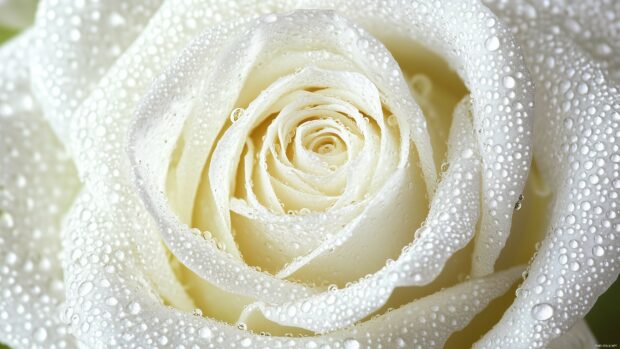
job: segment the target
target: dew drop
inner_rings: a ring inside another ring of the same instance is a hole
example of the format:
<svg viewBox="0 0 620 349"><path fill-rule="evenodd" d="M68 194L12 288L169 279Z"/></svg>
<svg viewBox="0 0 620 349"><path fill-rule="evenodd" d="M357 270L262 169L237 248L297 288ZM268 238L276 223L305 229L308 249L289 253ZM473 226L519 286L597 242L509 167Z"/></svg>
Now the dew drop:
<svg viewBox="0 0 620 349"><path fill-rule="evenodd" d="M358 47L365 49L369 47L370 43L368 39L364 38L360 38L357 43Z"/></svg>
<svg viewBox="0 0 620 349"><path fill-rule="evenodd" d="M290 305L287 309L287 316L291 317L295 316L297 312L297 308L293 305Z"/></svg>
<svg viewBox="0 0 620 349"><path fill-rule="evenodd" d="M568 261L568 256L565 254L561 254L559 257L559 263L563 265L567 263Z"/></svg>
<svg viewBox="0 0 620 349"><path fill-rule="evenodd" d="M92 291L92 290L94 286L92 282L88 281L86 281L81 284L78 289L78 292L80 296L85 296Z"/></svg>
<svg viewBox="0 0 620 349"><path fill-rule="evenodd" d="M230 117L231 122L235 122L242 116L245 111L243 108L236 108L231 112Z"/></svg>
<svg viewBox="0 0 620 349"><path fill-rule="evenodd" d="M463 151L463 158L468 159L472 157L473 155L473 150L470 148L468 148Z"/></svg>
<svg viewBox="0 0 620 349"><path fill-rule="evenodd" d="M264 17L263 16L263 21L267 23L271 23L276 22L278 18L276 14L269 14Z"/></svg>
<svg viewBox="0 0 620 349"><path fill-rule="evenodd" d="M611 47L606 43L599 43L596 47L596 53L602 56L606 56L610 55L613 51Z"/></svg>
<svg viewBox="0 0 620 349"><path fill-rule="evenodd" d="M486 49L490 51L494 51L498 49L500 45L500 42L497 36L491 36L486 40L485 45Z"/></svg>
<svg viewBox="0 0 620 349"><path fill-rule="evenodd" d="M347 349L358 349L360 348L360 344L357 340L353 339L346 339L344 342L344 348Z"/></svg>
<svg viewBox="0 0 620 349"><path fill-rule="evenodd" d="M14 224L14 221L12 215L7 212L3 212L5 213L0 213L1 218L0 222L3 223L1 224L7 228L13 228Z"/></svg>
<svg viewBox="0 0 620 349"><path fill-rule="evenodd" d="M511 76L505 76L503 79L503 85L506 89L507 88L511 89L515 87L516 83L515 79Z"/></svg>
<svg viewBox="0 0 620 349"><path fill-rule="evenodd" d="M70 31L69 36L70 40L76 42L80 40L81 36L80 30L74 29Z"/></svg>
<svg viewBox="0 0 620 349"><path fill-rule="evenodd" d="M302 304L301 309L304 312L308 312L311 308L311 303L307 301Z"/></svg>
<svg viewBox="0 0 620 349"><path fill-rule="evenodd" d="M38 328L34 333L34 339L39 342L44 342L47 338L48 334L46 329L44 328Z"/></svg>
<svg viewBox="0 0 620 349"><path fill-rule="evenodd" d="M5 258L5 260L6 264L10 265L14 265L17 262L18 258L17 254L16 254L13 252L8 252Z"/></svg>
<svg viewBox="0 0 620 349"><path fill-rule="evenodd" d="M393 127L398 125L398 121L395 115L390 115L387 119L387 121L388 125Z"/></svg>
<svg viewBox="0 0 620 349"><path fill-rule="evenodd" d="M595 256L599 257L603 256L605 252L602 246L598 245L596 245L592 248L592 252Z"/></svg>
<svg viewBox="0 0 620 349"><path fill-rule="evenodd" d="M212 338L213 334L211 330L207 327L202 327L198 332L198 333L201 338L207 339Z"/></svg>
<svg viewBox="0 0 620 349"><path fill-rule="evenodd" d="M139 313L141 310L141 306L140 304L136 302L133 302L129 304L128 309L130 313L131 314L135 315Z"/></svg>
<svg viewBox="0 0 620 349"><path fill-rule="evenodd" d="M546 303L542 303L535 305L532 309L532 316L537 320L544 321L549 319L553 316L554 310L552 306Z"/></svg>
<svg viewBox="0 0 620 349"><path fill-rule="evenodd" d="M251 338L247 337L245 338L244 338L240 341L240 345L243 347L247 348L251 346L252 342Z"/></svg>

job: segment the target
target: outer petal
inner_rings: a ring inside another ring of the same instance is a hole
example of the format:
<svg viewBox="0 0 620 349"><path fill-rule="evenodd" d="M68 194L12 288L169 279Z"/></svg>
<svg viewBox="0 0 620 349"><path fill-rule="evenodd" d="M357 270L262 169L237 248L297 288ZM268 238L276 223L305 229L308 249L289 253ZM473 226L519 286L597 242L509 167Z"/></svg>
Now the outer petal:
<svg viewBox="0 0 620 349"><path fill-rule="evenodd" d="M34 53L32 57L32 76L33 90L54 130L69 147L69 151L73 151L69 137L69 129L79 115L74 115L74 111L90 93L112 64L127 48L140 33L163 0L136 1L108 0L103 1L89 0L76 1L72 0L42 0L37 12L35 28L37 39L34 43Z"/></svg>
<svg viewBox="0 0 620 349"><path fill-rule="evenodd" d="M476 347L533 348L543 347L552 339L567 331L588 312L597 299L618 276L620 265L620 223L618 201L620 193L620 143L620 110L618 85L605 69L606 63L597 63L569 28L580 25L575 18L555 17L553 13L562 13L561 7L552 6L535 8L522 2L512 2L508 5L492 2L492 6L514 24L526 52L527 63L536 78L537 94L535 156L545 178L552 186L555 197L548 233L531 265L528 278L523 285L516 300L498 325L480 341ZM609 4L605 12L613 11L613 5ZM581 7L567 7L567 12Z"/></svg>
<svg viewBox="0 0 620 349"><path fill-rule="evenodd" d="M61 304L65 299L61 265L58 256L60 251L59 228L62 218L74 196L78 183L73 165L41 115L41 111L30 93L28 64L29 52L33 36L29 30L0 48L0 143L0 289L0 341L17 348L54 348L73 347L75 344L60 316L62 312Z"/></svg>
<svg viewBox="0 0 620 349"><path fill-rule="evenodd" d="M131 229L127 229L129 215L119 220L106 201L90 195L90 189L86 188L68 218L68 228L65 246L68 256L79 252L89 263L67 260L68 307L66 315L71 321L73 333L89 347L98 348L113 346L127 348L154 347L163 348L192 347L245 348L318 348L322 346L337 348L409 347L419 345L425 348L440 348L452 332L462 328L494 298L504 293L518 279L522 269L518 267L480 279L475 279L439 292L352 328L332 333L328 336L296 338L260 336L214 320L194 316L189 313L166 307L148 281L148 277L139 262L139 257L129 240Z"/></svg>

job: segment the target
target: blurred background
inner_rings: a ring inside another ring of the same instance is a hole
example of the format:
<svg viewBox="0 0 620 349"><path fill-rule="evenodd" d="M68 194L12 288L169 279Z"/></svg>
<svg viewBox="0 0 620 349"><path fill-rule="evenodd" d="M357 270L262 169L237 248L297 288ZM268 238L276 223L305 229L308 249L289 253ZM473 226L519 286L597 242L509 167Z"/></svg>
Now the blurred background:
<svg viewBox="0 0 620 349"><path fill-rule="evenodd" d="M608 291L600 297L593 308L586 317L586 319L592 331L601 345L600 347L617 348L620 346L620 282L617 280ZM17 34L18 30L0 26L0 44ZM0 349L10 348L2 343L2 338L0 338ZM2 4L3 0L0 0L0 12L2 12ZM0 14L0 18L8 14ZM23 1L34 3L30 0L25 0ZM24 19L19 20L21 23Z"/></svg>

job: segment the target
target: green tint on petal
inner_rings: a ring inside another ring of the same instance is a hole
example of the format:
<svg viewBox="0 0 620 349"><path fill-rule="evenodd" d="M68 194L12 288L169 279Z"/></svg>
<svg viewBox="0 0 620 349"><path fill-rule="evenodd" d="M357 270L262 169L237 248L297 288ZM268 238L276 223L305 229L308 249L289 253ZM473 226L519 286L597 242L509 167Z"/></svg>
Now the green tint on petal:
<svg viewBox="0 0 620 349"><path fill-rule="evenodd" d="M3 43L19 32L16 30L3 27L0 26L0 44ZM1 344L0 347L0 349L2 349L4 348Z"/></svg>

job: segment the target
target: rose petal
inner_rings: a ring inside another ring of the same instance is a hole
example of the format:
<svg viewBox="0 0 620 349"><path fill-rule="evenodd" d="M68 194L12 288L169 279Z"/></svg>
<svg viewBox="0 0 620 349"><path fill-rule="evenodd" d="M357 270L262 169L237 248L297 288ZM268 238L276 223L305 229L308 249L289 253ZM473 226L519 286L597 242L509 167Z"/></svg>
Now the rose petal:
<svg viewBox="0 0 620 349"><path fill-rule="evenodd" d="M620 247L617 236L619 225L617 198L620 193L619 171L620 151L617 138L620 124L619 86L601 65L592 60L592 56L570 35L570 24L568 30L559 30L558 23L566 23L572 20L552 15L560 12L558 8L535 8L516 1L509 7L491 5L503 16L512 21L519 19L518 34L523 42L529 68L535 76L537 88L535 155L543 176L551 186L555 199L547 235L530 267L529 275L514 303L494 329L479 342L477 347L535 348L543 347L552 339L569 330L578 320L582 319L598 298L617 277L620 266ZM613 5L609 4L605 12L613 11ZM570 6L564 10L573 12Z"/></svg>
<svg viewBox="0 0 620 349"><path fill-rule="evenodd" d="M29 49L33 41L33 32L27 31L0 48L0 176L0 284L2 288L0 303L0 341L15 347L52 348L75 347L75 343L60 316L62 312L61 306L65 298L61 266L58 257L60 252L59 233L61 220L78 188L78 180L72 163L42 117L41 112L30 91L28 63Z"/></svg>
<svg viewBox="0 0 620 349"><path fill-rule="evenodd" d="M533 105L533 87L517 45L509 32L486 7L475 1L445 1L434 3L391 1L387 3L314 1L312 7L327 7L334 6L363 26L388 28L389 33L411 38L426 45L447 60L457 71L472 93L474 124L479 133L478 140L483 161L483 197L482 220L477 237L473 261L473 275L482 275L492 272L494 264L502 249L508 236L513 210L525 183L531 157L531 116Z"/></svg>
<svg viewBox="0 0 620 349"><path fill-rule="evenodd" d="M464 99L456 109L450 135L449 161L450 166L438 188L425 224L416 234L417 238L403 252L396 261L387 265L377 272L345 288L282 304L267 304L259 301L247 307L241 317L241 321L255 309L259 309L268 319L283 325L302 327L316 332L323 333L348 326L363 318L380 307L385 303L395 287L427 284L436 278L447 260L454 252L464 247L473 237L478 216L480 161L477 154L474 133L471 124L469 108L470 104L469 99ZM436 250L439 245L441 251ZM408 214L404 212L397 215Z"/></svg>
<svg viewBox="0 0 620 349"><path fill-rule="evenodd" d="M204 48L211 46L210 41L219 39L218 31L227 30L225 26L208 31L188 49L151 91L139 110L130 141L130 155L136 171L136 182L143 195L147 208L159 221L165 241L176 256L196 273L226 290L255 297L261 295L276 299L290 299L300 292L308 293L305 287L289 283L278 282L238 261L222 264L222 260L230 260L230 256L219 251L213 243L191 233L189 228L180 224L178 219L169 208L164 195L164 179L175 141L179 136L188 110L192 110L191 97L195 92L180 92L171 85L189 89L196 85L191 79L210 73L205 72L197 73L194 66L203 67L201 54L213 52ZM240 156L240 147L226 146L230 139L237 144L239 139L246 139L246 134L224 133L213 156L210 172L211 180L231 178L231 167L218 159L234 159ZM235 255L227 214L230 194L227 183L212 183L214 199L220 211L214 216L220 222L213 233L218 234L218 242L223 243L228 251ZM229 96L231 91L219 89L216 84L207 83L203 93L212 97L207 103L207 110L219 117L210 123L217 133L217 124L222 125L222 115L226 120L234 99ZM234 57L240 58L239 67L220 67L212 78L216 81L229 81L232 92L241 85L241 81L225 77L245 67L248 60L261 60L262 55L273 51L256 43L249 54L236 49ZM398 98L397 92L408 89L392 87L390 91L396 92L390 97L385 97L396 114L411 119L413 125L420 123L421 114L415 114L414 104L405 98ZM348 28L349 24L332 14L302 13L288 15L299 21L325 21ZM284 20L280 23L262 22L258 27L252 23L253 36L262 37L260 29L282 36L290 35L278 28L288 23ZM333 45L336 49L346 52L357 50L357 46L338 46L338 37L327 36L321 45ZM249 116L236 122L231 132L248 132ZM262 288L250 287L238 281L239 275L243 275L247 282L261 282ZM359 66L379 76L372 68L374 63L362 61ZM393 83L396 76L389 78L377 78L383 87ZM274 37L262 45L274 45L287 39ZM205 148L194 147L192 154L205 154ZM188 80L180 80L178 76L186 76ZM303 71L298 76L305 76ZM352 32L346 35L357 35Z"/></svg>
<svg viewBox="0 0 620 349"><path fill-rule="evenodd" d="M265 9L259 3L252 7L245 8L215 7L202 1L178 3L169 0L161 7L135 42L115 63L107 72L97 86L72 117L74 124L71 138L75 140L74 155L78 169L86 182L98 183L92 187L99 191L101 196L109 196L112 204L121 208L125 205L131 206L136 205L133 187L130 183L126 156L124 151L126 135L133 110L145 89L168 62L174 54L178 53L201 29L223 19L242 14L250 14L257 9ZM150 271L150 278L162 291L168 300L176 304L187 305L187 299L173 274L169 264L167 252L162 245L158 234L142 211L136 211L145 221L132 237L136 243L135 247L140 251L145 265ZM184 30L171 30L170 18L178 18ZM55 51L49 55L60 54L64 51Z"/></svg>
<svg viewBox="0 0 620 349"><path fill-rule="evenodd" d="M133 105L133 101L140 97L148 82L166 63L174 52L178 52L196 32L189 28L176 32L166 30L168 18L176 18L192 27L191 23L202 25L211 22L211 16L206 16L204 10L210 6L201 2L189 8L182 4L167 2L150 23L149 27L127 53L109 72L110 79L105 79L77 114L85 117L77 117L78 125L75 129L80 146L77 154L78 164L87 179L93 183L111 187L117 179L110 179L109 173L101 172L102 166L120 172L120 176L125 177L126 159L120 150L124 148L124 136ZM434 4L430 12L426 4L390 1L387 5L369 1L362 3L335 4L339 7L346 7L346 12L365 25L376 28L392 28L407 37L416 39L427 44L443 54L457 67L464 61L468 64L468 69L463 70L463 75L472 74L478 66L492 67L493 61L500 61L498 52L491 53L479 63L476 52L469 51L473 47L484 47L484 38L471 39L462 37L472 35L479 29L492 34L485 26L492 18L478 4ZM221 7L210 9L222 18L230 18L233 14L238 16L244 13L258 13L252 6L232 9ZM482 90L473 88L478 77L468 76L475 106L481 109L487 99ZM510 39L503 33L498 35L509 47ZM506 195L506 203L518 195L517 191ZM508 125L507 121L491 128L499 130ZM209 47L216 54L223 44ZM461 26L444 26L447 21L464 25ZM282 10L266 4L261 9ZM530 108L526 98L517 98L525 102L523 108ZM472 15L479 10L485 15L480 17ZM117 79L125 74L134 78ZM159 62L145 58L159 57ZM502 70L497 69L498 77L503 75ZM507 171L518 176L519 171ZM149 47L157 52L146 52ZM503 166L508 170L512 170L511 166ZM93 185L92 191L100 190ZM106 115L105 119L95 115ZM145 249L141 244L136 248ZM384 10L394 8L394 12ZM523 151L515 147L515 152Z"/></svg>
<svg viewBox="0 0 620 349"><path fill-rule="evenodd" d="M251 183L245 183L249 203L254 207L252 212L249 208L239 211L240 200L235 201L237 208L231 207L237 213L244 213L245 220L240 221L247 227L236 225L236 241L242 244L247 244L253 258L259 259L260 254L267 259L280 259L280 263L275 264L272 269L276 272L295 257L309 253L328 238L327 234L340 235L342 228L348 225L362 209L367 210L365 199L355 196L358 191L363 194L372 187L367 179L372 178L376 162L372 164L372 159L381 156L381 165L392 168L399 159L393 159L392 165L384 161L385 153L394 157L398 154L395 143L391 148L384 139L393 135L387 134L381 138L381 150L378 142L369 140L376 136L356 108L346 102L323 95L337 93L333 88L327 92L315 92L311 95L294 93L290 94L300 97L284 108L268 129L264 144L271 142L275 135L276 127L286 123L294 123L297 117L294 111L289 115L287 109L301 108L299 115L303 116L307 112L312 116L316 108L320 108L319 113L329 113L337 110L348 113L360 125L366 142L358 152L371 153L376 156L365 156L365 162L356 158L354 164L345 167L346 173L339 170L333 173L325 168L326 173L320 174L321 170L319 166L311 170L312 159L307 169L310 173L303 172L304 161L295 158L296 165L303 167L298 169L287 161L274 168L283 172L282 180L291 183L290 190L295 186L301 190L321 190L320 183L324 183L334 176L341 178L340 174L350 177L340 184L343 191L333 201L331 207L324 212L320 212L298 216L283 215L282 209L278 203L279 215L270 212L258 202ZM362 93L362 97L369 94L361 92L368 87L374 90L372 97L361 99L363 106L363 101L372 100L377 102L374 115L380 108L379 97L374 85L360 75L348 72L338 72L307 68L298 74L280 80L261 94L273 93L275 85L287 88L295 88L299 82L317 87L321 83L337 85L343 88L350 88L351 94ZM220 154L217 149L235 149L227 143L238 143L238 139L243 139L248 136L233 135L232 131L241 124L248 126L247 122L252 122L254 102L247 111L243 121L238 121L224 134L212 159L212 163L217 163L220 158L226 160L232 157ZM355 279L355 275L370 269L358 265L354 270L343 270L334 267L334 263L326 263L331 265L324 273L313 272L313 276L336 272L350 279ZM313 125L332 125L336 128L343 128L347 119L342 118L342 124L335 123L334 119L316 120ZM316 196L304 197L304 207L331 196L321 196L319 192ZM253 161L255 151L249 150L245 156L246 164ZM309 103L326 103L322 106L309 109L303 107ZM296 130L296 138L303 133L303 126L311 123L305 123ZM377 252L379 262L383 263L386 253ZM399 246L397 239L392 239L398 251L402 246L402 242ZM263 228L257 227L255 223L257 219L263 222ZM385 206L394 206L393 201L386 200ZM363 179L356 174L362 172L366 173ZM281 187L274 185L274 190L281 190L285 185ZM350 129L356 129L355 124L351 122ZM346 202L345 206L338 207L340 202ZM369 257L359 262L370 262ZM263 146L261 155L268 149ZM354 185L360 189L349 190ZM423 188L419 187L417 192L424 192ZM260 115L268 115L272 113L268 111ZM330 117L337 117L341 114L336 113ZM271 183L261 185L269 188ZM361 200L355 204L350 204L355 200ZM327 283L335 282L333 277ZM386 231L385 239L390 240ZM289 180L298 177L299 181ZM342 200L347 197L349 191L347 202ZM382 120L376 122L381 126ZM385 218L380 216L378 222ZM360 98L357 94L353 99ZM258 159L264 159L260 154ZM278 133L285 132L278 129ZM341 136L346 140L348 136ZM248 169L245 173L252 173ZM249 176L245 174L247 182ZM297 196L304 195L298 192ZM412 195L403 195L404 198ZM277 258L282 254L282 258Z"/></svg>
<svg viewBox="0 0 620 349"><path fill-rule="evenodd" d="M197 117L199 121L189 124L190 138L185 142L183 152L189 154L185 163L193 168L186 168L182 171L189 183L196 183L216 139L217 134L223 126L248 76L253 65L266 65L274 54L281 51L281 43L291 41L293 35L298 38L295 44L307 50L327 48L348 57L360 50L356 45L356 39L363 40L362 33L344 31L349 29L349 24L339 18L324 18L311 14L299 14L277 22L260 23L253 26L248 34L243 35L233 43L222 58L218 59L216 65L203 73L209 80L204 82L205 90L199 93L210 97L201 108ZM215 206L216 210L214 217L216 224L206 228L218 236L229 252L236 254L232 241L229 214L230 181L245 142L238 141L246 138L253 125L248 122L253 118L245 117L233 125L222 137L213 155L209 169L209 184L201 187L201 196L208 197L213 192L213 200L207 200L205 211L198 210L198 216L212 217L211 206ZM408 101L409 96L399 97L392 93L384 94L390 105L397 109L395 113L401 115L411 115L411 122L417 125L423 124L420 113L411 110L412 106L406 103L398 103L393 101ZM428 138L423 131L418 131L417 142L425 148L420 151L424 155L424 168L428 169L426 176L429 187L434 186L434 174L430 172L432 160ZM353 55L350 59L358 69L368 70L376 76L377 64L368 60L365 55ZM343 28L343 34L323 33L312 22L321 21ZM185 201L191 203L194 189L190 187L181 195ZM316 36L305 33L301 36L302 28L311 28L316 32ZM392 79L381 78L377 80L386 88ZM385 53L374 45L366 51ZM220 89L218 81L227 81L227 89ZM270 101L259 97L263 109ZM200 59L186 54L182 59ZM357 175L350 183L361 182ZM393 61L386 57L389 63L397 69ZM291 27L290 19L295 22L295 28ZM244 114L254 114L249 108ZM323 36L323 40L316 40L319 35ZM242 131L237 125L245 125ZM227 159L225 164L218 159ZM274 193L264 195L274 197ZM400 94L406 90L401 87ZM168 88L164 84L159 88ZM389 87L390 92L396 88ZM200 76L193 72L192 76Z"/></svg>
<svg viewBox="0 0 620 349"><path fill-rule="evenodd" d="M123 53L141 32L148 21L163 0L151 0L135 2L117 0L95 1L78 1L68 0L54 1L42 0L37 12L35 30L37 38L34 42L34 50L31 62L33 91L41 105L54 130L71 151L75 151L80 145L72 143L74 134L69 131L76 124L75 119L86 116L74 113L83 100L90 94L115 60Z"/></svg>
<svg viewBox="0 0 620 349"><path fill-rule="evenodd" d="M94 347L114 345L138 347L183 345L187 347L216 345L220 347L285 347L294 348L326 345L347 347L404 346L418 344L428 348L440 348L451 333L462 328L494 298L504 293L519 276L522 268L516 268L484 278L471 280L424 298L355 327L324 336L299 338L261 336L209 319L199 317L164 306L149 282L147 275L138 261L139 257L129 240L131 231L121 228L126 222L117 220L118 216L106 202L90 195L88 187L82 193L68 219L67 238L64 243L69 256L78 251L91 262L67 261L68 315L71 320L72 331L78 339L87 345ZM84 212L96 213L87 220L84 219ZM129 214L124 218L131 219L133 215ZM441 320L449 317L450 321Z"/></svg>

